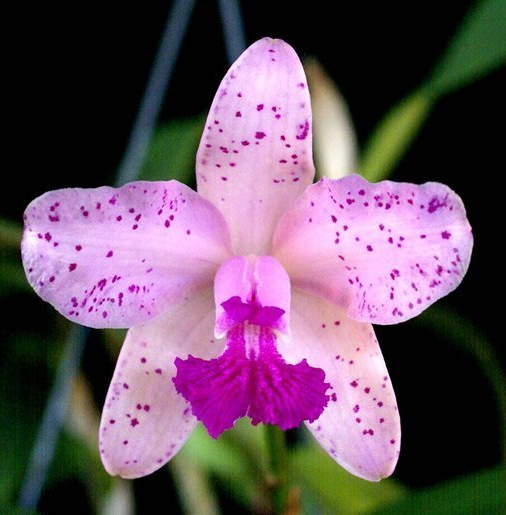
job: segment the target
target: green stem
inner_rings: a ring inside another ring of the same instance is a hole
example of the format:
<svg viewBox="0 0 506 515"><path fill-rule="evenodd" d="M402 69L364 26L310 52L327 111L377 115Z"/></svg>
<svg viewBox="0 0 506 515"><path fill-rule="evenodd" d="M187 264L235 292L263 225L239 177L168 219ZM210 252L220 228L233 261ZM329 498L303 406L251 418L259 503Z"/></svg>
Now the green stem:
<svg viewBox="0 0 506 515"><path fill-rule="evenodd" d="M288 454L286 444L285 435L283 431L277 427L272 425L267 425L265 429L268 457L268 474L266 479L271 495L273 510L275 514L282 514L286 512L288 501L288 484L287 480Z"/></svg>

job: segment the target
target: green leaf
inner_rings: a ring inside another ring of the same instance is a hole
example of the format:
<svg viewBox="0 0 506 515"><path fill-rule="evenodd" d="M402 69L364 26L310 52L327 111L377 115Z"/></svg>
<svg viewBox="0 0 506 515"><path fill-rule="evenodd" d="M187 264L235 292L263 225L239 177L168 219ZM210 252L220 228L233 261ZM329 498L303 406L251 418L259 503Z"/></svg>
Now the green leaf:
<svg viewBox="0 0 506 515"><path fill-rule="evenodd" d="M313 444L293 450L291 457L290 475L293 475L292 482L298 482L302 487L302 492L310 495L309 503L320 503L323 513L342 514L351 514L368 512L373 509L400 499L405 495L404 489L391 479L385 479L378 483L372 483L358 478L350 474L340 467L323 451Z"/></svg>
<svg viewBox="0 0 506 515"><path fill-rule="evenodd" d="M506 479L504 469L498 468L486 470L460 478L426 489L409 493L405 498L373 512L376 515L406 514L429 515L437 515L456 514L460 515L491 514L505 513L505 491Z"/></svg>
<svg viewBox="0 0 506 515"><path fill-rule="evenodd" d="M23 229L21 224L16 223L5 219L0 219L0 247L14 247L17 249L19 249L21 241Z"/></svg>
<svg viewBox="0 0 506 515"><path fill-rule="evenodd" d="M428 85L431 91L438 95L446 94L471 82L483 76L506 62L506 2L502 0L482 0L468 14L436 67Z"/></svg>
<svg viewBox="0 0 506 515"><path fill-rule="evenodd" d="M388 177L414 140L424 123L438 97L481 77L506 62L506 5L504 0L483 0L469 13L455 35L427 83L393 107L375 129L371 136L363 153L359 168L362 175L370 181L379 181Z"/></svg>
<svg viewBox="0 0 506 515"><path fill-rule="evenodd" d="M48 384L48 376L46 362L47 342L34 335L16 333L12 337L0 339L0 421L0 439L2 443L2 455L0 461L0 506L16 503L25 468L31 451L30 446L35 436Z"/></svg>
<svg viewBox="0 0 506 515"><path fill-rule="evenodd" d="M191 185L194 181L195 167L195 158L204 123L203 118L199 117L172 121L156 130L149 147L147 155L140 173L140 180L167 180L174 179Z"/></svg>
<svg viewBox="0 0 506 515"><path fill-rule="evenodd" d="M362 175L368 180L374 182L382 180L388 177L391 171L402 157L413 141L431 110L434 99L424 90L419 90L407 97L391 109L377 127L371 136L363 153L359 168Z"/></svg>
<svg viewBox="0 0 506 515"><path fill-rule="evenodd" d="M19 258L15 259L8 256L4 257L1 248L0 251L0 298L16 291L31 291Z"/></svg>
<svg viewBox="0 0 506 515"><path fill-rule="evenodd" d="M91 448L83 440L64 429L58 439L54 458L51 464L46 485L46 489L69 478L74 478L79 479L86 489L90 500L94 506L98 508L100 504L112 486L114 479L105 472L100 460L99 454L95 448Z"/></svg>
<svg viewBox="0 0 506 515"><path fill-rule="evenodd" d="M261 428L255 428L246 420L239 420L231 431L225 433L215 440L209 436L202 425L197 426L191 437L173 461L183 460L201 468L219 480L229 493L241 504L248 509L254 506L261 508L265 508L265 492L263 492L263 466L265 458L265 451L263 447Z"/></svg>
<svg viewBox="0 0 506 515"><path fill-rule="evenodd" d="M506 464L506 377L493 346L477 327L456 311L445 304L437 304L414 319L412 323L429 328L438 333L444 333L446 341L458 346L463 351L471 355L481 369L483 377L487 379L496 397L497 409L502 421L501 426L502 436L501 440L503 460Z"/></svg>

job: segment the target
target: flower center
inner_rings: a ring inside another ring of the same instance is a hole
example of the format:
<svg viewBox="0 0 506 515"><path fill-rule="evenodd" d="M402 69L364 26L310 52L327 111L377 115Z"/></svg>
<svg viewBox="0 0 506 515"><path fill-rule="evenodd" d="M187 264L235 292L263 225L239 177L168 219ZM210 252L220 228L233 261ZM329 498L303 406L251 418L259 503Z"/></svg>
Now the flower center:
<svg viewBox="0 0 506 515"><path fill-rule="evenodd" d="M303 420L314 421L319 417L328 402L326 392L328 388L323 370L309 366L305 360L295 365L286 363L276 348L277 336L289 340L291 336L289 327L290 285L288 276L280 264L272 257L263 256L247 258L233 257L222 265L215 278L216 321L215 332L217 337L226 336L226 349L218 359L206 360L190 356L185 360L176 358L177 375L173 380L177 390L191 404L193 413L207 428L211 436L215 437L232 426L238 418L248 415L254 425L260 423L277 425L284 430L298 426Z"/></svg>

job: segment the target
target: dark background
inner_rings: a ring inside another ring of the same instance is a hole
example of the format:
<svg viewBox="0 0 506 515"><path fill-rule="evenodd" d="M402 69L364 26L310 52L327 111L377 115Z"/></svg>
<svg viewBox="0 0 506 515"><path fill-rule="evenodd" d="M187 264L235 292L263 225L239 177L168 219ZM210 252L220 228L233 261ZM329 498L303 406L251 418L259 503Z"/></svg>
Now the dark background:
<svg viewBox="0 0 506 515"><path fill-rule="evenodd" d="M66 186L92 187L112 183L126 144L171 2L121 3L87 1L55 6L36 4L13 14L12 21L17 32L12 41L13 71L6 77L14 91L8 106L15 109L15 117L10 126L3 176L3 193L0 215L19 221L27 202L48 190ZM473 1L417 2L400 7L393 3L316 1L300 4L296 2L242 1L248 44L263 36L281 37L291 44L302 57L314 55L321 61L346 97L361 146L389 107L416 88L428 75ZM475 234L475 249L470 269L461 287L443 302L459 311L487 337L504 361L504 349L499 341L499 327L503 317L503 280L504 190L498 183L504 173L504 68L440 100L410 150L395 171L393 179L420 183L431 180L445 182L462 196ZM413 486L423 486L499 463L499 416L487 381L469 356L444 342L444 338L411 323L376 329L397 391L403 424L403 448L395 477ZM205 113L228 66L216 1L199 1L174 72L162 115L162 121ZM147 490L156 477L139 481ZM105 375L111 377L113 364L107 364Z"/></svg>

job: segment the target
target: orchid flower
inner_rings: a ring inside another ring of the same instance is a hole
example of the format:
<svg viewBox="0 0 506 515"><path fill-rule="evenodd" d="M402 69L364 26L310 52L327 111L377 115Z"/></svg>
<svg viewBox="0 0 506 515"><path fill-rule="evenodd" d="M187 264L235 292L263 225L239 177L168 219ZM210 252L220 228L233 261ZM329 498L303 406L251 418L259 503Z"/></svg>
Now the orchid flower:
<svg viewBox="0 0 506 515"><path fill-rule="evenodd" d="M415 316L459 285L471 259L472 236L461 199L444 184L369 183L356 174L337 180L323 179L313 185L311 105L305 75L295 51L283 41L264 38L246 50L227 73L214 99L197 155L197 193L179 182L134 182L119 188L65 189L49 192L34 200L26 210L22 253L27 276L35 291L71 321L96 328L129 328L107 396L99 434L101 456L107 472L129 478L144 476L159 468L177 453L200 420L214 438L246 415L255 423L274 424L285 430L304 423L327 453L351 473L374 482L391 474L399 456L400 424L394 391L371 323L396 324Z"/></svg>

